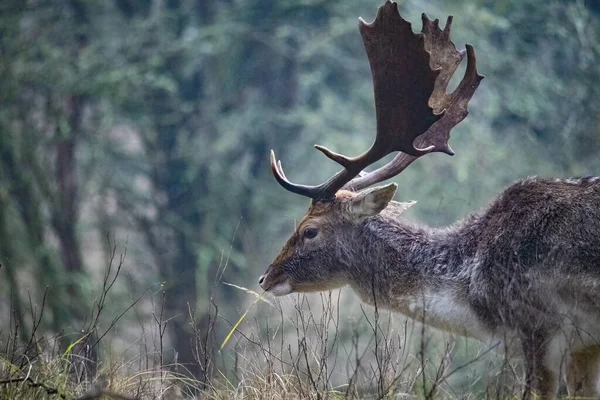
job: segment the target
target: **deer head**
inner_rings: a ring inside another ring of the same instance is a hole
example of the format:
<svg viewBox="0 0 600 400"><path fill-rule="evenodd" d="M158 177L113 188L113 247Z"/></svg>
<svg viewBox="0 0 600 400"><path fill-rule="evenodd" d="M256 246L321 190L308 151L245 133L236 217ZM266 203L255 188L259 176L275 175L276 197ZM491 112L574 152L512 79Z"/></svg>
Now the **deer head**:
<svg viewBox="0 0 600 400"><path fill-rule="evenodd" d="M377 215L386 208L394 196L397 186L393 184L372 188L368 187L398 174L419 157L434 152L454 153L448 144L450 131L468 115L467 105L483 77L477 73L475 53L471 45L466 45L466 50L457 51L450 38L452 17L448 18L444 31L440 29L438 20L432 21L422 14L423 28L420 34L413 33L410 23L399 15L396 3L388 1L379 9L375 20L369 24L359 18L359 28L370 64L373 79L377 126L375 142L364 154L350 158L318 145L314 147L344 168L319 186L309 186L290 183L273 151L270 156L271 169L277 181L288 191L311 198L311 206L293 234L260 281L262 288L276 295L283 295L293 292L326 290L345 285L349 278L344 258L353 253L347 247L356 243L366 219ZM453 93L446 93L447 85L466 53L467 65L464 77ZM399 152L389 163L369 173L363 172L364 169L392 152ZM408 208L413 203L400 203L395 206L396 214Z"/></svg>

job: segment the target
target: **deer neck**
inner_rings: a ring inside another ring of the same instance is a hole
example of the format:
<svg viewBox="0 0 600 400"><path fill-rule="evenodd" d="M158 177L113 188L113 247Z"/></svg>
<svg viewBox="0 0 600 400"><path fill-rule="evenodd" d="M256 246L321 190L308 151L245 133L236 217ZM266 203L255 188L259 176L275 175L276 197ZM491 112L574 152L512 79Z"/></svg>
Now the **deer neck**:
<svg viewBox="0 0 600 400"><path fill-rule="evenodd" d="M459 334L483 339L482 327L468 303L467 296L469 284L467 271L467 264L471 262L461 240L461 226L442 229L435 229L415 225L396 217L390 218L384 214L367 222L361 235L362 245L354 246L357 250L350 280L350 284L364 302L401 313L432 326Z"/></svg>

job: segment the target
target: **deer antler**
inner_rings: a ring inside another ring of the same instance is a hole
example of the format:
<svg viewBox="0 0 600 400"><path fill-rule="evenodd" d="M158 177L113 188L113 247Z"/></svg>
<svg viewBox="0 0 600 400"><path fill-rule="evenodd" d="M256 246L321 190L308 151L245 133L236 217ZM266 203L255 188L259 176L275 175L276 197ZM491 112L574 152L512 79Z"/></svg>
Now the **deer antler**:
<svg viewBox="0 0 600 400"><path fill-rule="evenodd" d="M429 102L434 110L445 109L445 114L439 121L435 123L422 135L415 140L417 146L434 145L434 151L443 152L454 156L454 151L449 147L448 142L451 129L463 120L468 114L468 103L483 77L477 73L475 52L472 46L467 44L465 50L457 51L450 38L450 30L453 18L450 16L443 31L439 29L439 23L437 19L433 22L424 14L422 15L423 25L422 31L426 36L425 48L432 53L430 64L441 69L434 92ZM359 190L397 175L418 158L401 152L391 161L384 166L363 176L356 177L344 185L343 189L354 190ZM446 94L446 88L453 74L463 58L467 53L467 68L461 82L452 94Z"/></svg>
<svg viewBox="0 0 600 400"><path fill-rule="evenodd" d="M359 27L370 63L374 85L377 125L376 140L368 151L359 156L351 158L333 152L322 146L314 146L344 168L320 186L309 186L294 184L288 181L279 162L271 150L271 168L276 179L286 190L318 200L326 200L334 198L337 191L342 188L357 190L397 175L417 158L431 152L444 152L450 155L454 154L448 143L450 130L466 117L468 103L483 77L477 73L475 55L472 47L467 45L467 68L462 81L453 93L447 95L446 90L449 81L464 56L465 51L458 52L450 39L451 16L442 32L439 28L438 19L432 22L423 14L423 28L421 34L413 34L410 23L399 15L396 4L388 1L378 9L377 18L370 25L359 18ZM386 165L372 172L359 176L362 170L387 155L396 151L402 152Z"/></svg>

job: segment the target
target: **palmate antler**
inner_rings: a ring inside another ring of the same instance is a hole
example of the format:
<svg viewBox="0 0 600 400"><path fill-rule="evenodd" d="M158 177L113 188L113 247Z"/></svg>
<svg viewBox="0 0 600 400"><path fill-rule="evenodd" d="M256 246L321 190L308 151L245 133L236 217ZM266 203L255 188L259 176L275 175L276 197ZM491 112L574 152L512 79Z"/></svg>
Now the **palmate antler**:
<svg viewBox="0 0 600 400"><path fill-rule="evenodd" d="M377 18L370 24L359 18L359 27L370 64L373 78L376 110L377 130L375 141L369 150L359 156L351 158L331 151L319 145L314 147L345 168L319 186L308 186L290 183L284 173L280 161L276 161L275 154L271 150L271 168L276 179L287 190L317 200L331 200L339 189L358 190L397 175L419 157L432 152L454 153L448 144L450 130L468 116L467 105L483 77L477 73L475 53L471 45L466 45L467 69L461 82L453 93L447 95L446 88L451 78L464 56L465 50L458 52L450 39L451 16L442 32L438 20L431 21L423 14L422 34L414 34L410 23L399 15L396 3L388 1L378 9ZM390 162L377 170L360 175L363 169L395 151L401 152Z"/></svg>

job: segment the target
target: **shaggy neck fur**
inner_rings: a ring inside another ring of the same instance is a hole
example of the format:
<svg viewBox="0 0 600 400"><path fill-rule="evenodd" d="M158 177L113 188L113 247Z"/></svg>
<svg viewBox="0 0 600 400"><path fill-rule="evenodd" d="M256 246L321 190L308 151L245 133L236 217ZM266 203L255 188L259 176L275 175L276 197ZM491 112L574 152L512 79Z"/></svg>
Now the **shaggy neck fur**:
<svg viewBox="0 0 600 400"><path fill-rule="evenodd" d="M366 221L360 234L362 246L354 247L353 256L346 260L352 263L349 279L351 286L365 303L399 312L432 326L463 335L483 338L481 325L465 300L469 289L469 271L473 263L473 256L467 253L467 247L461 244L468 234L466 223L443 229L433 229L415 225L400 219L394 212L394 204L380 215Z"/></svg>

